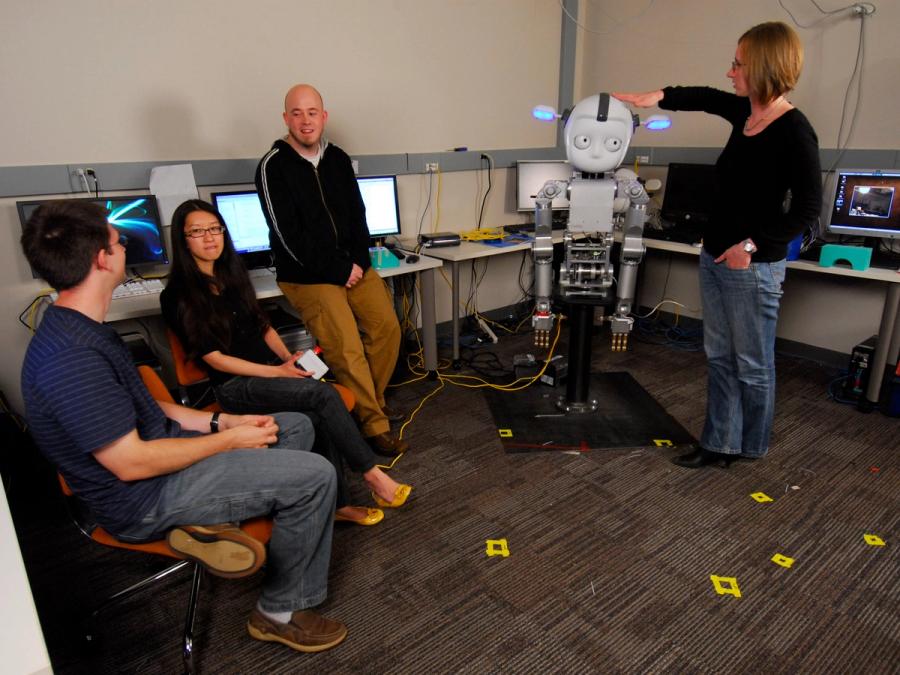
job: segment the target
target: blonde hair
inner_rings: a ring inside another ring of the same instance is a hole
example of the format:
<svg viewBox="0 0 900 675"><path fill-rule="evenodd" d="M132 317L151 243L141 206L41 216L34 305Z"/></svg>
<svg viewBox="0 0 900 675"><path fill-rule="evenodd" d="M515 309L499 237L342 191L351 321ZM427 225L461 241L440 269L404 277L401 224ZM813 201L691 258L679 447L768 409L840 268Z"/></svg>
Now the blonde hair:
<svg viewBox="0 0 900 675"><path fill-rule="evenodd" d="M801 73L803 61L803 48L799 36L791 27L782 22L765 22L749 29L739 39L748 86L752 95L758 98L761 103L766 103L791 90L795 87Z"/></svg>

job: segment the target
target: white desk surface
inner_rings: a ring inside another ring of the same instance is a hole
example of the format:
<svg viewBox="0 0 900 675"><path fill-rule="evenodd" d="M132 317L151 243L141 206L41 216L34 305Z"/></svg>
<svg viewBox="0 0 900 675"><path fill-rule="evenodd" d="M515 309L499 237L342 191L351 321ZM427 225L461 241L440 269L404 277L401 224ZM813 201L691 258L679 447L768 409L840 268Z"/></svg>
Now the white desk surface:
<svg viewBox="0 0 900 675"><path fill-rule="evenodd" d="M462 241L458 246L432 247L422 249L428 256L455 263L473 259L520 251L530 250L534 241L530 240L507 246L492 246L476 241ZM553 230L552 239L554 244L563 242L563 235L561 230Z"/></svg>
<svg viewBox="0 0 900 675"><path fill-rule="evenodd" d="M796 269L811 272L863 279L877 280L892 283L900 283L900 270L870 267L866 270L860 271L854 270L846 266L822 267L817 262L802 260L787 261L787 269ZM644 238L643 240L648 249L669 251L684 254L699 256L701 248L693 245L649 238Z"/></svg>
<svg viewBox="0 0 900 675"><path fill-rule="evenodd" d="M530 249L532 245L531 241L504 247L489 246L480 242L462 241L459 246L452 246L423 249L429 256L453 263ZM900 271L881 268L872 268L862 271L857 271L845 266L823 267L816 262L801 260L787 262L787 268L811 272L856 278L876 280L893 283L900 283ZM666 251L690 255L699 256L700 248L693 245L645 237L643 241L648 249ZM558 243L563 240L562 231L553 231L553 242Z"/></svg>
<svg viewBox="0 0 900 675"><path fill-rule="evenodd" d="M105 320L111 322L157 315L161 313L158 293L138 296L113 299ZM251 280L256 290L258 300L283 296L282 292L276 282L274 272L267 270L252 270L251 275ZM379 270L380 277L387 278L402 274L425 271L442 266L442 261L421 254L419 260L415 263L408 263L405 258L398 267Z"/></svg>

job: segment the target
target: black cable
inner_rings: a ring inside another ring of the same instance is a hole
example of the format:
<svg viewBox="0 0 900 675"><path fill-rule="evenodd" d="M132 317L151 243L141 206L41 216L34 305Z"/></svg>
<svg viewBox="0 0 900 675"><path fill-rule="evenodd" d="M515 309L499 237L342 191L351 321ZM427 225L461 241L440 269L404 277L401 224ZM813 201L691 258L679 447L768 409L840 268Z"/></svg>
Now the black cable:
<svg viewBox="0 0 900 675"><path fill-rule="evenodd" d="M487 159L488 163L488 187L483 197L480 210L476 229L480 230L482 223L487 198L491 191L492 185L493 159L482 152L480 161Z"/></svg>
<svg viewBox="0 0 900 675"><path fill-rule="evenodd" d="M427 200L418 225L417 236L417 243L421 234L425 216L427 213L431 203L433 186L433 180L434 174L429 172L429 188ZM416 253L419 253L419 246L417 246Z"/></svg>

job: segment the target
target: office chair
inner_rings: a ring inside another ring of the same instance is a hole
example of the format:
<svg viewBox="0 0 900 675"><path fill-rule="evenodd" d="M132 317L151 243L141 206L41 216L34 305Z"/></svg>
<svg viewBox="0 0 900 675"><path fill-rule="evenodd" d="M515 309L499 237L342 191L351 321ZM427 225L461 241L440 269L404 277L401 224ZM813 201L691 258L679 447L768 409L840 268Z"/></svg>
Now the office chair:
<svg viewBox="0 0 900 675"><path fill-rule="evenodd" d="M91 521L89 514L70 489L62 475L56 474L72 520L81 532L90 539L105 546L157 555L178 560L175 564L110 596L95 607L90 615L90 625L85 637L89 642L94 640L95 622L100 612L118 600L125 598L184 568L192 568L192 580L182 640L182 656L185 672L194 673L194 661L193 630L203 568L199 563L183 559L169 548L165 540L135 544L121 541ZM138 369L146 386L156 400L174 402L173 398L155 371L148 366L142 365ZM272 522L270 518L259 517L240 524L241 529L257 540L267 543L271 535Z"/></svg>
<svg viewBox="0 0 900 675"><path fill-rule="evenodd" d="M184 405L191 405L187 393L187 387L208 379L208 373L192 360L187 359L186 353L180 341L173 331L167 328L166 332L169 343L178 384L180 403ZM340 384L332 383L340 395L347 410L352 411L356 401L355 396L352 391ZM216 402L203 408L205 410L222 410Z"/></svg>

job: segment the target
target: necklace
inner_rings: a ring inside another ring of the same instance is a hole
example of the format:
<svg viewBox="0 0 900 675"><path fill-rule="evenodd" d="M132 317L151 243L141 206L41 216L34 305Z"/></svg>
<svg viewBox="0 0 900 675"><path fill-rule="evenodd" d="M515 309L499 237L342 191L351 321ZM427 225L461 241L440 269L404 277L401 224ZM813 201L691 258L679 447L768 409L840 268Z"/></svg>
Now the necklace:
<svg viewBox="0 0 900 675"><path fill-rule="evenodd" d="M751 123L750 118L752 115L747 118L743 129L744 133L750 132L769 118L784 100L783 95L777 98L771 105L768 111L764 116Z"/></svg>

